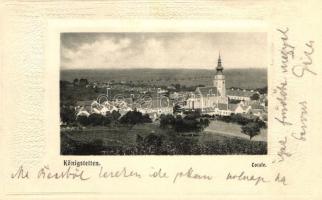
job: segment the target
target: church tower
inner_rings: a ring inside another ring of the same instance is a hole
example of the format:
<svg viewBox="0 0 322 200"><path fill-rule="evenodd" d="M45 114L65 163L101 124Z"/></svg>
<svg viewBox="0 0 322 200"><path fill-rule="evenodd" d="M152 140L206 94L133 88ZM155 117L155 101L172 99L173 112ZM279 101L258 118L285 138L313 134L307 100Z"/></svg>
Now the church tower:
<svg viewBox="0 0 322 200"><path fill-rule="evenodd" d="M217 65L216 70L216 74L214 78L214 86L217 87L217 96L225 97L226 95L225 78L224 74L223 73L223 69L220 54L219 52L219 56Z"/></svg>

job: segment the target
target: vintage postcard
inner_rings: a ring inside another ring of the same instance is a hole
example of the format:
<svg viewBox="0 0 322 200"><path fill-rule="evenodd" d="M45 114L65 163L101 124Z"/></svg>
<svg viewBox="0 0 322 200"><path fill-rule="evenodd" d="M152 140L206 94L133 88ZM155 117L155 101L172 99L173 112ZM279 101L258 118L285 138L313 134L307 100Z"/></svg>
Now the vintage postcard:
<svg viewBox="0 0 322 200"><path fill-rule="evenodd" d="M321 199L322 173L320 123L322 110L320 105L321 66L321 14L322 4L317 1L298 1L287 2L258 1L217 1L213 2L175 1L6 1L1 4L1 97L1 154L3 162L1 166L1 199Z"/></svg>

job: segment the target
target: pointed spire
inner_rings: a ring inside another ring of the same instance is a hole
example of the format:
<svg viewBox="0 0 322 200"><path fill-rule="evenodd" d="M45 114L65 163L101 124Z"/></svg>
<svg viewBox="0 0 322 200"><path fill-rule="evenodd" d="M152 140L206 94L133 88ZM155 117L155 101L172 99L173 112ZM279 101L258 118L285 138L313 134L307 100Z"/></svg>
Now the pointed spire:
<svg viewBox="0 0 322 200"><path fill-rule="evenodd" d="M219 52L218 61L216 69L218 73L220 70L222 72L223 69L221 60L220 51Z"/></svg>

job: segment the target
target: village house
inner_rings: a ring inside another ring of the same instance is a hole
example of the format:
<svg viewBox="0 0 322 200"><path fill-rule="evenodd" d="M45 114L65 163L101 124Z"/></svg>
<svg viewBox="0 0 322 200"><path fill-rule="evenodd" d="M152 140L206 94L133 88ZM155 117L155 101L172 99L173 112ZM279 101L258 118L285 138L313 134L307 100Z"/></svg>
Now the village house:
<svg viewBox="0 0 322 200"><path fill-rule="evenodd" d="M180 105L185 110L200 110L202 114L229 116L232 114L246 114L256 116L262 118L267 114L265 104L266 100L266 96L261 95L256 91L251 90L233 89L226 90L225 76L223 72L223 69L221 58L219 54L216 70L216 73L213 80L213 86L201 87L197 87L194 92L179 92L169 93L169 91L159 88L155 88L155 91L147 98L141 98L144 96L127 93L128 97L126 97L123 94L121 99L109 99L109 91L110 87L107 87L107 92L103 100L98 98L98 101L77 101L76 106L77 116L88 116L92 113L95 113L104 115L108 112L118 111L122 115L135 109L145 114L148 114L152 120L156 119L162 114L173 114L173 108L180 99ZM122 89L125 91L129 91L128 86L122 85L113 85L113 89ZM253 94L258 94L258 100L252 100ZM234 104L229 100L237 100ZM138 88L138 90L144 90L144 88ZM140 97L137 100L136 96Z"/></svg>
<svg viewBox="0 0 322 200"><path fill-rule="evenodd" d="M252 96L255 94L256 94L260 95L259 94L257 91L241 89L236 89L230 88L232 89L227 90L227 95L229 99L233 100L250 101Z"/></svg>

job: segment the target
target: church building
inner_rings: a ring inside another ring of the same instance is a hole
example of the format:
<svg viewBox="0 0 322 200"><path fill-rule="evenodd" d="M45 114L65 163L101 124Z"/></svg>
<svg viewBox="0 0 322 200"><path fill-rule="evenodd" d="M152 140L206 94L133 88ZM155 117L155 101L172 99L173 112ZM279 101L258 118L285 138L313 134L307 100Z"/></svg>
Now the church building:
<svg viewBox="0 0 322 200"><path fill-rule="evenodd" d="M219 53L219 56L218 61L216 69L216 73L213 80L213 86L205 87L197 87L195 92L191 94L191 97L187 99L187 108L190 109L194 110L196 109L200 109L202 113L216 114L223 115L229 115L232 113L231 112L228 108L228 98L226 94L225 77L223 72L223 68L221 58Z"/></svg>

